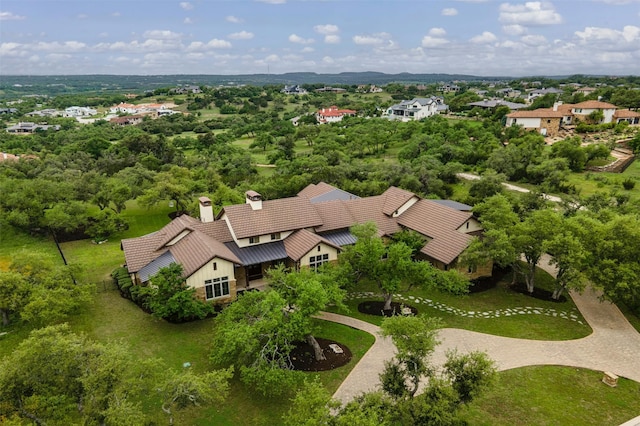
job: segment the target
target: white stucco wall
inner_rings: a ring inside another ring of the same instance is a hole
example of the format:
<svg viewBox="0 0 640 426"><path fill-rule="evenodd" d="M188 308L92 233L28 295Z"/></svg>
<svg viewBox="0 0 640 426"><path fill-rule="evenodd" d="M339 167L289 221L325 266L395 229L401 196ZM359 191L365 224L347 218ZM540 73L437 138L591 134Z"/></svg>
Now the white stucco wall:
<svg viewBox="0 0 640 426"><path fill-rule="evenodd" d="M536 129L540 128L541 122L541 118L511 118L507 117L506 126L518 125L526 129L530 129L532 128Z"/></svg>
<svg viewBox="0 0 640 426"><path fill-rule="evenodd" d="M483 229L479 221L474 218L471 218L465 222L462 226L457 229L460 232L464 233L468 233L478 231Z"/></svg>
<svg viewBox="0 0 640 426"><path fill-rule="evenodd" d="M309 266L309 258L312 256L316 256L325 254L329 254L329 261L337 260L338 253L338 249L323 243L319 244L320 249L318 252L318 246L315 247L303 256L300 260L300 266Z"/></svg>

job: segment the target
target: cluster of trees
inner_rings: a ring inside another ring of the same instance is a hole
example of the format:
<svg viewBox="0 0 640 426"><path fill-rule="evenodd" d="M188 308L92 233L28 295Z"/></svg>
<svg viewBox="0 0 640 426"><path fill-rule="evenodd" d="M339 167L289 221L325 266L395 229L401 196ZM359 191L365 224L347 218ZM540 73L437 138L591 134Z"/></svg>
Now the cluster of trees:
<svg viewBox="0 0 640 426"><path fill-rule="evenodd" d="M2 325L6 326L13 322L23 321L38 326L54 323L65 319L70 315L75 313L91 300L93 287L89 284L77 283L74 278L74 273L78 271L72 266L63 266L58 264L53 257L36 251L20 251L14 255L7 271L0 270L0 314L2 318Z"/></svg>
<svg viewBox="0 0 640 426"><path fill-rule="evenodd" d="M293 405L283 420L286 425L329 425L333 426L360 425L451 425L464 423L459 417L459 409L473 400L494 382L496 375L494 364L483 352L472 352L463 356L451 351L439 375L429 359L438 342L436 338L438 323L431 318L395 316L384 320L381 327L384 335L390 336L397 348L397 354L394 359L386 364L384 372L380 376L383 390L362 394L344 406L334 400L318 382L307 382L301 392L292 400ZM418 394L419 384L422 388Z"/></svg>
<svg viewBox="0 0 640 426"><path fill-rule="evenodd" d="M9 355L0 360L0 417L5 424L88 424L141 426L147 424L158 416L146 416L142 405L156 407L156 414L165 411L172 425L175 412L187 407L209 403L222 403L228 394L232 370L217 370L202 374L196 374L190 371L177 373L163 365L160 360L136 356L123 345L112 342L105 344L93 341L81 334L73 333L68 325L64 324L35 330Z"/></svg>
<svg viewBox="0 0 640 426"><path fill-rule="evenodd" d="M534 292L536 267L546 253L550 256L550 264L557 268L556 288L552 296L556 300L567 289L582 290L588 280L604 292L605 297L616 302L621 302L636 310L640 309L640 268L637 261L640 255L640 247L637 243L640 234L637 227L640 222L636 211L627 212L616 206L613 198L605 195L585 199L583 204L569 203L563 212L538 204L534 209L515 206L505 195L497 194L474 206L474 210L485 230L484 239L475 241L467 252L465 262L476 265L490 257L497 265L513 267L515 283L517 274L522 276L529 292Z"/></svg>

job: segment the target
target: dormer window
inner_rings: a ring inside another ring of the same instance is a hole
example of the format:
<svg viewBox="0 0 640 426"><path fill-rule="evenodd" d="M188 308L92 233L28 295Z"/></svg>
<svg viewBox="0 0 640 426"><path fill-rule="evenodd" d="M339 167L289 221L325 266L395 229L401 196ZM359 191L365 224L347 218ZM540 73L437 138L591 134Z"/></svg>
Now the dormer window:
<svg viewBox="0 0 640 426"><path fill-rule="evenodd" d="M249 239L249 243L252 244L258 244L260 241L260 237L258 236L254 237L250 237Z"/></svg>

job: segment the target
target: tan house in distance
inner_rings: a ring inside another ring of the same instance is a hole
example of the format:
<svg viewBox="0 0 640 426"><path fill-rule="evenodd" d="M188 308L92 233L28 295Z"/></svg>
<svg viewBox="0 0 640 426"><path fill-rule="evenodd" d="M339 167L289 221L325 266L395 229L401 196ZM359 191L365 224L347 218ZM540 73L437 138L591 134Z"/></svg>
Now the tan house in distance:
<svg viewBox="0 0 640 426"><path fill-rule="evenodd" d="M633 125L640 124L640 114L634 111L619 109L614 105L609 103L593 100L572 104L564 104L561 102L556 102L552 108L543 108L527 111L518 111L507 114L505 126L510 126L517 125L529 130L534 130L546 137L553 137L558 136L559 132L563 126L571 125L581 121L587 121L588 117L591 113L600 111L603 115L602 123L619 123L622 121L626 121Z"/></svg>
<svg viewBox="0 0 640 426"><path fill-rule="evenodd" d="M482 232L482 227L470 211L470 206L446 200L427 200L407 191L392 186L381 195L361 198L320 181L306 187L294 197L265 201L254 191L247 191L245 204L226 206L214 217L211 201L205 197L200 198L200 220L185 215L178 217L159 231L141 237L122 240L121 246L125 254L126 266L135 284L144 284L163 267L176 263L183 265L185 280L188 286L195 288L199 298L218 303L224 303L235 299L237 292L264 285L263 277L268 269L280 264L293 268L316 268L325 263L336 261L343 246L355 243L350 227L356 224L375 222L381 237L388 237L405 229L411 229L423 235L426 241L418 256L442 269L460 269L471 278L491 275L492 263L473 271L458 265L458 259L474 238Z"/></svg>

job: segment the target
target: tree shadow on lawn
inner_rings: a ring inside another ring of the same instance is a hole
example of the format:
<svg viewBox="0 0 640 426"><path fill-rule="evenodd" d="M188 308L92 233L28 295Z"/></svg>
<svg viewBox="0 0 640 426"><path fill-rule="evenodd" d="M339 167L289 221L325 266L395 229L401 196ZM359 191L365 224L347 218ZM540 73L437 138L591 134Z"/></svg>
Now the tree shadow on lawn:
<svg viewBox="0 0 640 426"><path fill-rule="evenodd" d="M405 303L391 302L391 309L387 310L384 309L384 301L366 301L358 304L358 311L361 313L378 316L390 317L396 315L418 315L418 309Z"/></svg>

